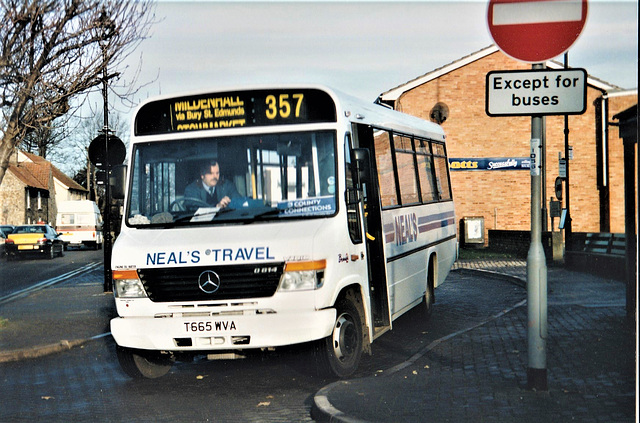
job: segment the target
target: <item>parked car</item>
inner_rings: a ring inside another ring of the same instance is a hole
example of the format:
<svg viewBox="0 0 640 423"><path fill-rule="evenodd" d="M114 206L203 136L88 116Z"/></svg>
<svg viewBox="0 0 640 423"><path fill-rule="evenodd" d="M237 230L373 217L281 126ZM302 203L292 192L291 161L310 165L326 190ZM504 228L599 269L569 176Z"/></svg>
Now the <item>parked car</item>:
<svg viewBox="0 0 640 423"><path fill-rule="evenodd" d="M64 252L64 243L60 237L51 226L44 224L37 224L35 225L27 225L17 226L11 234L10 233L5 241L5 251L8 259L16 258L24 254L39 254L52 259L57 255L63 256Z"/></svg>
<svg viewBox="0 0 640 423"><path fill-rule="evenodd" d="M0 229L0 258L4 257L5 253L5 243L6 237L5 233L1 227Z"/></svg>
<svg viewBox="0 0 640 423"><path fill-rule="evenodd" d="M0 225L0 231L2 231L5 235L6 236L11 233L15 230L15 226L13 225Z"/></svg>

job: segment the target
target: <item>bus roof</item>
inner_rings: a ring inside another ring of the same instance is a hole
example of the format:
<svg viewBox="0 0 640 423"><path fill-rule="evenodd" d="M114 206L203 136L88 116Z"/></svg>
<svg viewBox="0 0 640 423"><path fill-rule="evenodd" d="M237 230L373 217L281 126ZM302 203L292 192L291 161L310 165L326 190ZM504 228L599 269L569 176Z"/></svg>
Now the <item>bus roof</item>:
<svg viewBox="0 0 640 423"><path fill-rule="evenodd" d="M353 122L365 124L384 129L392 129L398 132L417 135L426 138L444 141L445 135L443 128L438 124L410 115L394 110L386 106L362 100L343 93L337 90L331 90L335 97L338 103L338 107L346 112L350 112L349 120Z"/></svg>
<svg viewBox="0 0 640 423"><path fill-rule="evenodd" d="M323 85L315 84L301 84L293 85L263 85L236 87L159 96L145 101L136 109L133 131L136 136L153 135L215 129L334 122L345 119L351 122L364 124L437 140L444 141L444 132L439 125L393 110L381 105L359 99Z"/></svg>

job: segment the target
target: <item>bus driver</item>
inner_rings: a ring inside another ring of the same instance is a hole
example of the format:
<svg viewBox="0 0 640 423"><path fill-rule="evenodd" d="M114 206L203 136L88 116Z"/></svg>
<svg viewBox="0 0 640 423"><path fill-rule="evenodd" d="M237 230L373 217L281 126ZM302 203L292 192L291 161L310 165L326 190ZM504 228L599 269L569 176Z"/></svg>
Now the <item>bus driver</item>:
<svg viewBox="0 0 640 423"><path fill-rule="evenodd" d="M223 208L227 206L233 198L241 197L233 183L225 180L220 180L220 167L217 161L212 161L204 164L200 167L200 180L196 180L190 184L185 189L184 196L187 198L194 198L216 207Z"/></svg>

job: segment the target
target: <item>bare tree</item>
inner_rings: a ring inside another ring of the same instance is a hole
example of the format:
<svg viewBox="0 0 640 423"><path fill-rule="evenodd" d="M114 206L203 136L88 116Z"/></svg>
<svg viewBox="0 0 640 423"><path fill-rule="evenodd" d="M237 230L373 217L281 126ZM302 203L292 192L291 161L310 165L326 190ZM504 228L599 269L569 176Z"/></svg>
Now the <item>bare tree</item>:
<svg viewBox="0 0 640 423"><path fill-rule="evenodd" d="M92 200L98 197L95 178L95 166L90 163L88 151L90 143L98 135L98 131L103 127L104 118L102 109L94 112L90 117L86 118L75 117L70 120L68 127L74 128L69 130L64 140L55 145L54 165L56 161L65 163L63 171L66 170L68 175L76 175L72 178L92 192ZM122 139L128 147L128 132L129 124L120 113L112 110L109 120L109 126L111 131Z"/></svg>
<svg viewBox="0 0 640 423"><path fill-rule="evenodd" d="M44 158L48 157L49 153L57 147L59 143L63 141L67 136L64 125L46 125L36 128L32 132L28 132L20 144L21 149Z"/></svg>
<svg viewBox="0 0 640 423"><path fill-rule="evenodd" d="M155 20L153 0L0 0L0 180L1 184L12 153L28 134L40 128L47 128L55 119L72 112L72 100L102 83L105 66L111 71L123 68L124 61L147 35ZM114 77L113 73L106 78Z"/></svg>

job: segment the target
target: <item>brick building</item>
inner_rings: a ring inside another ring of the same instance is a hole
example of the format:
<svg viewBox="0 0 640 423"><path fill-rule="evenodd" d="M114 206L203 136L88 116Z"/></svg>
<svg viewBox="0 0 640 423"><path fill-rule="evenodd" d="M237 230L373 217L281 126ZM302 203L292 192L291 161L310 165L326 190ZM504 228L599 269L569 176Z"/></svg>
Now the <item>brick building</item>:
<svg viewBox="0 0 640 423"><path fill-rule="evenodd" d="M442 125L447 135L447 146L452 170L451 175L457 218L482 216L484 220L486 241L490 229L530 231L530 175L526 160L529 155L531 132L531 117L489 117L485 111L485 79L488 72L495 70L531 70L531 65L513 60L505 55L495 46L490 46L381 94L379 100L403 112L429 120L437 102L446 104L449 113ZM587 109L584 114L569 116L569 143L573 152L573 159L569 160L570 210L573 232L624 232L623 161L623 146L617 129L610 126L613 116L637 103L637 89L626 90L588 75L587 84ZM546 173L543 178L543 193L547 209L551 197L555 197L554 182L559 173L559 152L564 158L564 116L547 116L545 120L546 130ZM511 159L511 163L523 164L518 171L504 166L499 170L477 170L473 164L492 161L487 159ZM548 60L546 68L559 69L564 65ZM551 231L551 219L547 217L547 228ZM554 225L556 232L560 219L555 219Z"/></svg>
<svg viewBox="0 0 640 423"><path fill-rule="evenodd" d="M0 187L0 223L16 225L44 222L54 226L57 213L56 201L86 199L89 192L43 158L23 151L19 151L13 157Z"/></svg>

